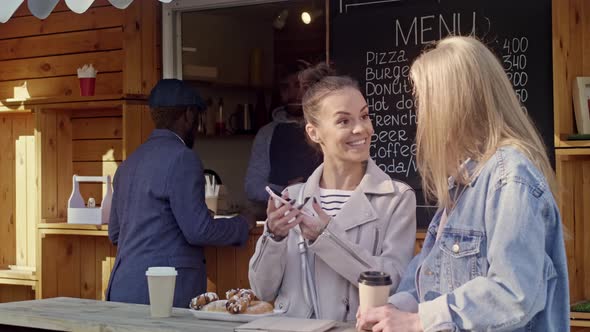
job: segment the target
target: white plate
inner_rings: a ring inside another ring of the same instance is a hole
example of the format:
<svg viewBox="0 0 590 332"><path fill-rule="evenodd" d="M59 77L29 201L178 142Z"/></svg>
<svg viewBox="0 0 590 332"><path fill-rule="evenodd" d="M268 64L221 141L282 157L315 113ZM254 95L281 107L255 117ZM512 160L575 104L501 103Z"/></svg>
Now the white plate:
<svg viewBox="0 0 590 332"><path fill-rule="evenodd" d="M189 309L194 316L199 319L208 320L232 321L235 322L249 322L259 318L271 316L280 315L285 312L279 310L275 310L271 313L259 314L233 314L221 312L205 311L196 310L191 308Z"/></svg>

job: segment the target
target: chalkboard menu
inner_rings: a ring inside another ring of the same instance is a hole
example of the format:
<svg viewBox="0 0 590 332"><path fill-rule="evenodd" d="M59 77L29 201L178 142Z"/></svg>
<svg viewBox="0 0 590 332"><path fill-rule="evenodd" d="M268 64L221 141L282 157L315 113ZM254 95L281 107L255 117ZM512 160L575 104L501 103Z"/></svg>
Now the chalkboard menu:
<svg viewBox="0 0 590 332"><path fill-rule="evenodd" d="M409 72L412 61L435 41L450 35L475 35L494 50L504 67L520 101L524 112L528 112L540 131L549 150L553 151L552 49L551 20L551 0L363 0L330 0L330 58L339 73L349 75L358 80L367 101L376 133L372 138L371 156L381 168L393 178L405 181L415 189L419 207L417 213L419 226L427 227L434 209L424 202L416 161L415 131L417 121L409 78Z"/></svg>

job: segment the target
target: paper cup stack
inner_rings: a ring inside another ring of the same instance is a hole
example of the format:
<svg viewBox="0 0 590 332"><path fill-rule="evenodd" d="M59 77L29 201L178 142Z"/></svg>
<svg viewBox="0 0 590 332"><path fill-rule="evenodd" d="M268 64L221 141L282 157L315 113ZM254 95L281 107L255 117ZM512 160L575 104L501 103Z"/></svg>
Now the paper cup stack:
<svg viewBox="0 0 590 332"><path fill-rule="evenodd" d="M85 64L82 68L77 68L77 72L80 84L80 92L81 96L93 96L95 91L95 84L97 72L91 63L90 65Z"/></svg>

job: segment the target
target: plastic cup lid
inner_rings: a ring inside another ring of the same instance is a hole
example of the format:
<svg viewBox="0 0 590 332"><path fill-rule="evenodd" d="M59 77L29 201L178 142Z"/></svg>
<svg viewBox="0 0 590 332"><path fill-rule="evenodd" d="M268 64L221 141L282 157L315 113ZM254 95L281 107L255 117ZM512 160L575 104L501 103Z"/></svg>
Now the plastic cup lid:
<svg viewBox="0 0 590 332"><path fill-rule="evenodd" d="M146 272L146 276L176 276L177 272L174 267L149 267L147 271Z"/></svg>
<svg viewBox="0 0 590 332"><path fill-rule="evenodd" d="M360 283L369 286L382 286L391 285L392 283L391 277L388 273L377 271L365 271L360 274L358 281Z"/></svg>

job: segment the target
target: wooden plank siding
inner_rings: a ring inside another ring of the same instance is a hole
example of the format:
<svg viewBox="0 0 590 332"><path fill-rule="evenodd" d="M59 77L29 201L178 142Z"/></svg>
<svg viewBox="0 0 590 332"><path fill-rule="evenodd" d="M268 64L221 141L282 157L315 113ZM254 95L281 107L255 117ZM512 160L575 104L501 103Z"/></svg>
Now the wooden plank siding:
<svg viewBox="0 0 590 332"><path fill-rule="evenodd" d="M13 19L17 17L26 16L31 16L30 12L26 5L23 3L15 12L12 17ZM59 1L53 10L51 15L61 12L72 12L67 6L64 1ZM95 0L89 10L93 8L99 7L110 6L109 0Z"/></svg>
<svg viewBox="0 0 590 332"><path fill-rule="evenodd" d="M29 300L34 299L34 291L30 288L32 287L4 284L0 284L0 302L9 302Z"/></svg>
<svg viewBox="0 0 590 332"><path fill-rule="evenodd" d="M23 123L21 114L0 114L0 239L0 269L6 269L10 265L37 266L38 289L42 290L36 297L71 296L100 299L104 292L103 264L110 272L116 250L107 239L82 236L49 235L39 244L35 227L39 221L60 222L67 220L67 202L72 189L72 175L113 175L124 156L123 106L126 101L116 102L102 109L90 103L85 107L83 99L80 108L44 108L42 104L34 107L33 113L28 113ZM0 99L12 98L16 87L25 83L32 98L58 98L79 96L79 82L76 69L86 64L93 64L98 71L94 99L100 100L100 96L148 93L159 77L161 57L157 48L160 28L160 3L156 1L135 1L125 10L116 9L106 0L96 0L88 11L81 15L71 12L61 0L47 19L39 20L31 15L24 3L0 31ZM7 285L0 279L0 302L31 299L36 294L30 286ZM134 139L145 137L150 125L143 114L140 111L136 128L130 130ZM83 197L94 197L100 205L104 189L99 183L81 188ZM12 134L23 130L27 132L25 136Z"/></svg>
<svg viewBox="0 0 590 332"><path fill-rule="evenodd" d="M85 64L93 63L96 68L100 68L100 73L107 73L120 72L122 68L122 50L112 50L110 51L105 51L82 53L32 58L12 60L5 60L0 67L0 78L4 81L34 79L54 77L72 76L77 73L73 69L81 67Z"/></svg>
<svg viewBox="0 0 590 332"><path fill-rule="evenodd" d="M2 226L2 231L0 231L0 242L2 245L2 250L0 250L0 268L5 268L16 262L16 238L14 202L14 162L15 164L12 136L12 126L13 122L10 117L2 116L0 119L0 133L4 133L0 137L0 222Z"/></svg>
<svg viewBox="0 0 590 332"><path fill-rule="evenodd" d="M563 139L568 135L576 132L572 100L572 85L575 78L581 76L590 76L590 2L583 0L552 0L553 20L553 81L554 103L554 127L556 151L556 170L559 186L558 202L564 227L566 232L566 249L568 264L570 299L571 303L590 299L590 153L590 148L569 149L561 148L570 145Z"/></svg>
<svg viewBox="0 0 590 332"><path fill-rule="evenodd" d="M28 208L30 203L27 199L27 183L26 179L28 162L35 163L34 159L29 160L26 147L30 145L26 138L33 136L33 118L31 114L16 114L14 115L0 115L0 230L0 268L6 268L10 265L20 263L28 265L29 259L27 247L28 232L27 228ZM36 180L32 177L31 181Z"/></svg>
<svg viewBox="0 0 590 332"><path fill-rule="evenodd" d="M5 60L29 58L45 56L91 52L122 49L123 43L121 38L122 32L122 28L113 28L73 32L11 39L0 40L0 49L4 50L0 55L0 60Z"/></svg>
<svg viewBox="0 0 590 332"><path fill-rule="evenodd" d="M84 15L71 15L71 12L61 12L52 14L44 20L40 20L33 16L13 17L9 22L12 29L0 29L0 39L20 38L25 37L46 35L60 33L109 28L122 26L122 22L123 16L120 10L112 6L90 8Z"/></svg>
<svg viewBox="0 0 590 332"><path fill-rule="evenodd" d="M15 216L16 238L16 266L35 267L35 262L34 248L35 246L35 236L29 229L36 227L36 201L34 197L36 190L35 164L34 129L33 117L32 114L25 114L18 116L10 116L13 123L11 139L15 153L14 184L15 182L15 207L16 211Z"/></svg>

